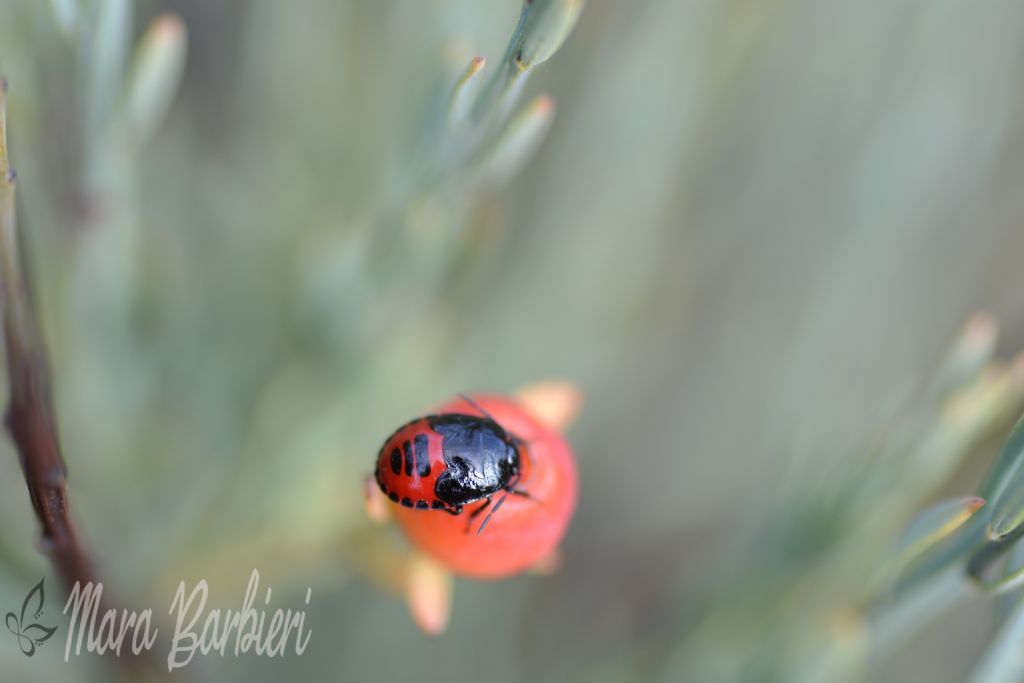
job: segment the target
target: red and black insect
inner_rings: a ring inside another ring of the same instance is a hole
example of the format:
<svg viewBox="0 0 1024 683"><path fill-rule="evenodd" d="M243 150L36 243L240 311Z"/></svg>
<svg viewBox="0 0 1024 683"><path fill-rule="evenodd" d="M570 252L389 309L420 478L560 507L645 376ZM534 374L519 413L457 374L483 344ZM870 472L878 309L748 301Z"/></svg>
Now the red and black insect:
<svg viewBox="0 0 1024 683"><path fill-rule="evenodd" d="M495 420L467 397L462 397L480 411L480 415L453 413L430 415L413 420L397 429L385 442L378 455L375 476L380 489L393 501L406 507L421 510L441 510L453 515L462 514L466 505L482 500L487 501L469 514L469 523L489 506L493 495L505 491L476 532L481 533L493 514L500 508L509 493L530 497L528 493L516 488L522 473L524 442L509 433Z"/></svg>

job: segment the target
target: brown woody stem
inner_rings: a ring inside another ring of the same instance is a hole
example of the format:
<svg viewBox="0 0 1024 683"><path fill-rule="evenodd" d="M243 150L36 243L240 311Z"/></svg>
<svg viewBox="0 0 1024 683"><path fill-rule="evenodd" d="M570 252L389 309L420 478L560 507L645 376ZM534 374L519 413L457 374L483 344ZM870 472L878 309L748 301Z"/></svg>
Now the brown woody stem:
<svg viewBox="0 0 1024 683"><path fill-rule="evenodd" d="M51 396L51 381L47 354L39 329L23 264L15 212L15 174L8 161L6 126L6 81L0 78L0 277L0 303L3 309L3 329L10 398L4 421L17 450L32 504L42 528L41 543L66 586L94 581L93 564L78 540L69 509L65 480L66 468L61 452Z"/></svg>

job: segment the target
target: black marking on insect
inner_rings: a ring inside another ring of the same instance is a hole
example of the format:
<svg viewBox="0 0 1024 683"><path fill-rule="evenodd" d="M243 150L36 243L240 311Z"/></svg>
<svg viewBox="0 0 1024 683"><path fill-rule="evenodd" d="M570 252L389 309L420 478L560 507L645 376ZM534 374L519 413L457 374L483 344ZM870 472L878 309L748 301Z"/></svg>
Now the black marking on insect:
<svg viewBox="0 0 1024 683"><path fill-rule="evenodd" d="M417 474L421 477L426 477L430 475L431 469L428 450L429 442L428 437L423 434L417 434L414 439L415 459Z"/></svg>
<svg viewBox="0 0 1024 683"><path fill-rule="evenodd" d="M380 449L375 475L381 490L393 501L418 510L442 510L453 515L462 515L465 506L482 501L467 517L467 530L480 514L488 512L476 533L481 533L491 518L501 508L509 493L529 497L528 492L516 488L522 479L523 457L530 457L524 441L506 431L490 414L469 397L462 396L479 414L451 413L430 415L412 420L395 430ZM504 494L492 505L492 497L500 493Z"/></svg>
<svg viewBox="0 0 1024 683"><path fill-rule="evenodd" d="M412 445L410 441L406 440L401 447L404 455L405 473L406 477L411 477L413 472L413 456Z"/></svg>

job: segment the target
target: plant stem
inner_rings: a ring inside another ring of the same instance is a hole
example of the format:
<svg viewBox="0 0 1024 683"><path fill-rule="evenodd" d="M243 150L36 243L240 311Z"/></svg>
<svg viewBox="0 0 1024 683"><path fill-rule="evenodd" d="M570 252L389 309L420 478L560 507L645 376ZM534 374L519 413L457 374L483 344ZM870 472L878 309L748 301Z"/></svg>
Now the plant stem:
<svg viewBox="0 0 1024 683"><path fill-rule="evenodd" d="M3 307L3 329L10 398L5 417L5 423L17 450L33 507L41 525L41 545L50 557L67 588L94 580L93 563L79 542L70 513L65 480L66 468L61 452L52 403L49 363L36 318L20 251L15 212L15 174L8 161L6 126L6 81L0 78L0 270L0 303Z"/></svg>

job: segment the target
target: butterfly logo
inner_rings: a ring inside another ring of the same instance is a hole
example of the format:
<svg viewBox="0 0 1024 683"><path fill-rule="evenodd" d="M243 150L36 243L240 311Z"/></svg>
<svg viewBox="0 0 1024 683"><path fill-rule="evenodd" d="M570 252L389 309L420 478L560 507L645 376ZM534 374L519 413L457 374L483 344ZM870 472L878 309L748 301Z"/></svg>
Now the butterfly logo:
<svg viewBox="0 0 1024 683"><path fill-rule="evenodd" d="M19 645L23 653L27 656L32 657L38 648L56 632L57 627L48 628L38 623L26 623L29 618L36 620L42 615L45 596L44 587L44 578L29 592L22 605L20 616L12 612L6 614L6 623L8 630L18 638Z"/></svg>

